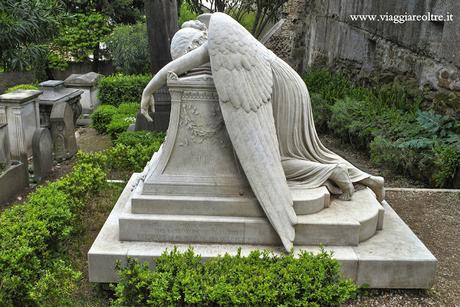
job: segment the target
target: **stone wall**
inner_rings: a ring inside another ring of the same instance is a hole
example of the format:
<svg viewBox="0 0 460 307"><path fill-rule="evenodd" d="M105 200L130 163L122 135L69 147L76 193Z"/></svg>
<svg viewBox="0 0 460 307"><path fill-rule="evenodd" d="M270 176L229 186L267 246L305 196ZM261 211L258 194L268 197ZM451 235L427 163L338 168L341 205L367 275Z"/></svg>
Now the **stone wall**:
<svg viewBox="0 0 460 307"><path fill-rule="evenodd" d="M460 80L459 76L460 60L460 0L407 0L403 1L393 0L384 1L378 0L289 0L286 19L282 29L266 44L300 72L315 64L323 64L354 69L354 73L363 76L376 71L390 71L414 76L421 85L426 85L433 89L439 90L460 91ZM414 21L402 24L380 21L352 21L349 14L403 14L405 13L422 15L428 12L435 14L453 13L453 22Z"/></svg>

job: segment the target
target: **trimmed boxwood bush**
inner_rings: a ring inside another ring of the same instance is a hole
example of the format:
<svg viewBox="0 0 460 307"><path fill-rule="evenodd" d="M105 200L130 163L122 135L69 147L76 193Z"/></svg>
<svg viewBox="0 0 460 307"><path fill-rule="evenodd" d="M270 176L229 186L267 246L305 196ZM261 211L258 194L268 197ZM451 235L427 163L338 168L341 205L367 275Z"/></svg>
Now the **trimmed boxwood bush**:
<svg viewBox="0 0 460 307"><path fill-rule="evenodd" d="M115 146L102 152L94 153L90 153L78 152L78 160L88 163L98 165L98 166L107 170L107 172L114 171L121 171L138 172L142 171L147 163L152 157L155 152L158 151L161 145L164 140L165 134L160 132L133 131L133 132L122 132L115 141Z"/></svg>
<svg viewBox="0 0 460 307"><path fill-rule="evenodd" d="M99 91L98 96L102 104L107 104L117 106L124 102L131 102L140 104L142 93L147 84L151 80L152 76L148 75L130 75L116 74L116 75L105 77L100 80L98 87Z"/></svg>
<svg viewBox="0 0 460 307"><path fill-rule="evenodd" d="M29 196L26 202L5 210L0 216L0 306L59 305L70 304L69 298L75 287L75 283L80 277L80 273L76 272L66 263L62 254L62 246L79 227L78 218L87 198L102 189L106 183L106 175L103 169L96 165L87 163L78 163L69 174L57 181L48 184L39 188Z"/></svg>
<svg viewBox="0 0 460 307"><path fill-rule="evenodd" d="M101 105L92 113L91 117L92 121L92 126L95 128L98 133L103 134L107 133L107 127L111 121L113 116L117 113L117 109L115 106L109 105Z"/></svg>
<svg viewBox="0 0 460 307"><path fill-rule="evenodd" d="M95 129L101 134L109 134L114 141L117 138L119 134L126 131L131 124L135 123L135 117L138 112L140 108L140 104L134 103L123 103L116 107L109 105L102 105L98 107L92 115L92 124Z"/></svg>
<svg viewBox="0 0 460 307"><path fill-rule="evenodd" d="M253 251L246 257L241 256L240 250L236 256L227 255L205 261L190 249L182 254L175 249L163 253L155 262L154 268L150 269L147 263L141 264L130 257L125 268L118 268L120 280L115 289L116 299L112 306L215 306L219 305L230 306L339 306L356 295L358 288L351 280L342 277L339 263L331 258L331 254L324 251L316 255L303 251L296 258L292 254L275 256L266 251Z"/></svg>

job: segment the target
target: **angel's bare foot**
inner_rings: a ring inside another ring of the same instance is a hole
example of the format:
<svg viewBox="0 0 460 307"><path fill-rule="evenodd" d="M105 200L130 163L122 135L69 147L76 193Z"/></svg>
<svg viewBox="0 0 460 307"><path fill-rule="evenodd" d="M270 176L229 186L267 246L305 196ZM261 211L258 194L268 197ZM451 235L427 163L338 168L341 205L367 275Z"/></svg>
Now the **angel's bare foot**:
<svg viewBox="0 0 460 307"><path fill-rule="evenodd" d="M354 192L354 188L352 183L349 177L347 168L344 164L339 164L334 170L329 179L333 181L342 191L343 192L339 197L339 199L344 200L351 200L351 198Z"/></svg>
<svg viewBox="0 0 460 307"><path fill-rule="evenodd" d="M371 176L361 181L360 182L361 184L365 185L371 189L375 194L378 201L381 202L383 201L385 197L384 182L384 178L379 176Z"/></svg>

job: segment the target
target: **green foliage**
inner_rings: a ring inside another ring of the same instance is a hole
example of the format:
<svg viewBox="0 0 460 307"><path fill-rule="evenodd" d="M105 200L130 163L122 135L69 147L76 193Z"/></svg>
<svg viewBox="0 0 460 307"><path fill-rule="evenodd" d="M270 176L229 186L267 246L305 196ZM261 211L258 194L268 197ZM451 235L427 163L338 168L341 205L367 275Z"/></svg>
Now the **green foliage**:
<svg viewBox="0 0 460 307"><path fill-rule="evenodd" d="M102 152L92 153L88 153L78 152L78 160L82 163L86 163L95 165L106 170L105 172L118 171L141 172L156 151L158 151L161 145L164 140L165 134L156 132L137 131L127 132L127 131L120 134L118 138L114 142L115 146Z"/></svg>
<svg viewBox="0 0 460 307"><path fill-rule="evenodd" d="M5 93L9 93L13 92L17 90L38 90L38 87L36 85L32 84L21 84L8 88L5 92Z"/></svg>
<svg viewBox="0 0 460 307"><path fill-rule="evenodd" d="M302 251L296 258L293 254L276 256L266 251L253 251L246 257L242 257L240 252L235 256L227 255L204 261L190 249L182 254L175 249L163 253L155 262L155 267L151 271L147 263L139 264L135 259L129 259L126 268L118 268L120 280L115 289L116 299L112 306L139 306L152 305L156 306L195 305L271 306L275 305L294 306L339 306L354 296L359 289L353 282L342 277L339 263L331 258L331 254L323 251L317 255Z"/></svg>
<svg viewBox="0 0 460 307"><path fill-rule="evenodd" d="M76 288L76 284L81 278L81 273L75 271L67 264L62 260L54 260L49 268L45 270L30 291L30 296L34 303L39 306L72 306L73 301L71 300L71 296Z"/></svg>
<svg viewBox="0 0 460 307"><path fill-rule="evenodd" d="M182 2L179 9L179 14L178 25L180 26L185 22L191 20L195 20L198 16L198 14L193 11L189 3L187 2Z"/></svg>
<svg viewBox="0 0 460 307"><path fill-rule="evenodd" d="M126 74L136 74L147 73L149 70L149 64L150 60L149 53L147 29L145 23L138 23L134 25L120 25L115 28L108 38L106 42L112 58L116 70Z"/></svg>
<svg viewBox="0 0 460 307"><path fill-rule="evenodd" d="M330 131L337 136L370 153L371 160L378 165L382 165L428 183L433 186L440 187L447 187L451 185L458 170L460 151L460 124L454 118L444 115L437 114L432 111L426 112L420 110L421 100L420 91L411 89L410 85L406 86L396 79L391 83L385 84L378 88L366 88L355 86L339 74L333 74L325 70L312 69L305 77L307 85L312 93L311 97L316 126L321 131Z"/></svg>
<svg viewBox="0 0 460 307"><path fill-rule="evenodd" d="M69 296L75 286L75 282L79 279L80 274L72 270L65 262L61 253L62 245L78 228L78 219L79 213L88 197L102 189L106 184L104 171L97 165L85 163L77 163L73 170L61 179L41 187L31 194L24 204L17 205L2 212L0 218L0 306L56 305L61 305L69 303Z"/></svg>
<svg viewBox="0 0 460 307"><path fill-rule="evenodd" d="M5 71L22 70L27 70L46 57L47 49L45 44L57 34L60 24L60 20L64 12L60 1L54 0L44 0L40 1L30 0L1 0L0 5L0 65Z"/></svg>
<svg viewBox="0 0 460 307"><path fill-rule="evenodd" d="M92 125L96 130L98 133L103 134L107 133L107 127L111 121L113 116L118 113L117 112L117 108L115 106L109 105L101 105L92 113L91 117L92 121Z"/></svg>
<svg viewBox="0 0 460 307"><path fill-rule="evenodd" d="M135 116L125 114L121 114L117 113L112 117L111 121L107 126L107 132L113 140L117 138L119 134L125 131L127 131L128 127L132 124L135 123Z"/></svg>
<svg viewBox="0 0 460 307"><path fill-rule="evenodd" d="M152 77L149 75L127 75L118 74L101 79L99 85L99 98L102 103L117 106L123 102L135 102L140 104L142 93L144 89Z"/></svg>
<svg viewBox="0 0 460 307"><path fill-rule="evenodd" d="M93 126L99 133L104 134L106 133L110 135L113 140L117 139L119 134L126 131L131 124L135 123L135 117L138 112L140 108L140 104L134 103L122 103L117 108L111 105L102 105L98 107L92 115Z"/></svg>
<svg viewBox="0 0 460 307"><path fill-rule="evenodd" d="M112 23L126 23L133 24L142 19L143 16L144 0L91 0L92 1L85 0L62 0L68 11L72 13L86 13L91 11L95 11L102 14L110 17Z"/></svg>
<svg viewBox="0 0 460 307"><path fill-rule="evenodd" d="M119 144L123 144L127 146L134 146L138 145L149 146L153 144L158 148L164 140L165 134L162 132L157 132L153 133L148 131L128 131L121 133L115 141L115 145Z"/></svg>
<svg viewBox="0 0 460 307"><path fill-rule="evenodd" d="M99 45L112 30L112 27L107 16L92 12L94 13L82 14L75 14L70 16L64 20L64 25L59 34L55 39L50 46L51 51L49 59L50 64L55 63L59 63L56 58L56 56L63 61L89 61L91 56L98 59L101 55L99 53Z"/></svg>

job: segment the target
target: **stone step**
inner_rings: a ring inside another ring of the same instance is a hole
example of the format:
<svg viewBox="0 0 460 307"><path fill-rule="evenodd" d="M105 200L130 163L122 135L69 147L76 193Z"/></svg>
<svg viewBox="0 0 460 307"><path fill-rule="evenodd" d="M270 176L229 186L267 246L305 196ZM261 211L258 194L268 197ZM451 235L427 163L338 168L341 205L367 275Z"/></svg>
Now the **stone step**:
<svg viewBox="0 0 460 307"><path fill-rule="evenodd" d="M119 218L120 229L119 236L120 241L131 241L193 243L261 244L272 245L280 245L280 240L273 228L265 217L217 216L166 214L133 214L128 205L126 210ZM346 245L355 246L374 235L378 228L383 210L379 203L374 198L371 191L366 189L355 193L353 202L333 200L330 206L316 214L300 215L296 229L295 245L314 245L318 244L333 245Z"/></svg>
<svg viewBox="0 0 460 307"><path fill-rule="evenodd" d="M182 215L233 216L256 217L266 217L261 207L255 197L238 196L228 197L194 196L160 195L139 195L132 198L132 213L137 214L159 214ZM294 203L294 209L298 215L312 214L320 211L329 206L330 200L330 195L326 188L322 187L314 189L307 189L298 187L291 187L291 191Z"/></svg>

